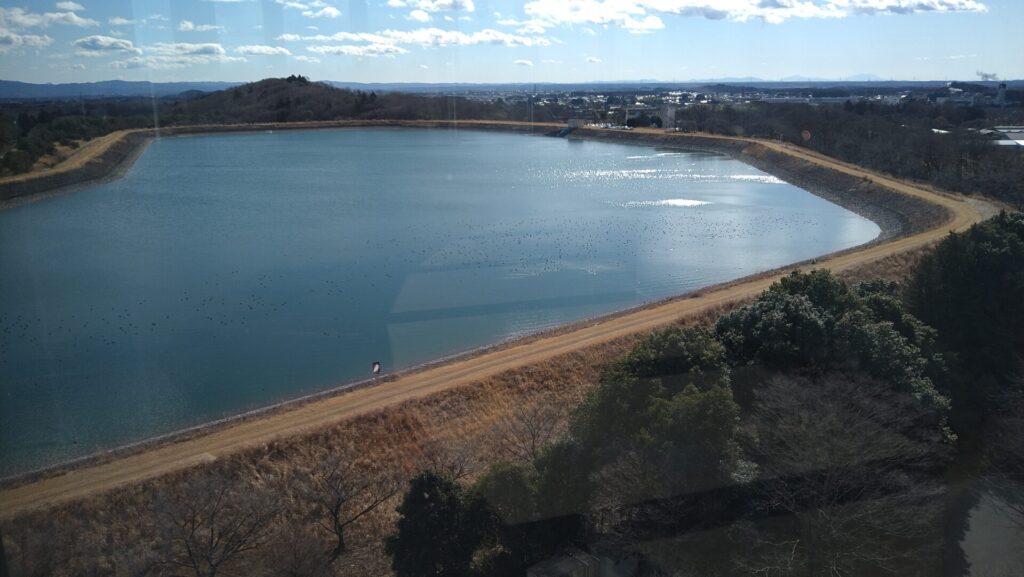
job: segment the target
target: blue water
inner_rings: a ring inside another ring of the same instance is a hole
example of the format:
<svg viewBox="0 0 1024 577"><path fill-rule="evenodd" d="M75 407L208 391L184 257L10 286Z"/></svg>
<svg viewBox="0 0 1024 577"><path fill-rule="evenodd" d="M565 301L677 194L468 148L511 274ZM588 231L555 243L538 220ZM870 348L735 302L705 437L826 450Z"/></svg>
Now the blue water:
<svg viewBox="0 0 1024 577"><path fill-rule="evenodd" d="M378 359L388 371L594 315L606 313L867 242L880 232L873 223L728 157L701 153L675 153L644 147L476 131L370 129L195 136L156 140L121 180L0 212L0 476L17 473L369 376L370 363Z"/></svg>

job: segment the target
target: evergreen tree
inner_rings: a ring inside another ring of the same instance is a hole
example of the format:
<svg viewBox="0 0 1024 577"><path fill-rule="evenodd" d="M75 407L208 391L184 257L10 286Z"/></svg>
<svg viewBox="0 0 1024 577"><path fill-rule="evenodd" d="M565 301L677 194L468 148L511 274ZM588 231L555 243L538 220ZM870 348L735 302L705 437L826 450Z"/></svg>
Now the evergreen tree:
<svg viewBox="0 0 1024 577"><path fill-rule="evenodd" d="M427 470L413 479L402 503L396 511L400 514L397 533L385 541L386 549L392 558L392 567L398 577L460 577L470 575L473 555L481 545L493 535L496 523L493 515L479 496L465 493L457 483Z"/></svg>

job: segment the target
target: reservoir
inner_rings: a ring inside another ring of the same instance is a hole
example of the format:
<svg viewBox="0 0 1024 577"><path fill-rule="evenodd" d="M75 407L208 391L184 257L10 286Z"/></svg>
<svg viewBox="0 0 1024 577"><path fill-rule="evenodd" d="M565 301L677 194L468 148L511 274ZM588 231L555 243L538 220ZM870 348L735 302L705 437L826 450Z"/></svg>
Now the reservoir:
<svg viewBox="0 0 1024 577"><path fill-rule="evenodd" d="M588 317L609 313L868 242L880 233L876 224L727 156L495 132L409 129L355 129L191 136L155 140L122 179L0 212L0 478L369 377L371 362L380 361L385 373Z"/></svg>

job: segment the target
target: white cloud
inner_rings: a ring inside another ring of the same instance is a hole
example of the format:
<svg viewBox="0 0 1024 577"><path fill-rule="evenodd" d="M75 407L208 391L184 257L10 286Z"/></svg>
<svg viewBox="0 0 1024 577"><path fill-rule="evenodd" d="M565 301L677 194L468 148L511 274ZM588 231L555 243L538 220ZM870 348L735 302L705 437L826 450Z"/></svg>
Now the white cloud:
<svg viewBox="0 0 1024 577"><path fill-rule="evenodd" d="M428 12L447 11L462 11L471 12L475 11L475 6L473 0L413 0L412 4L417 7Z"/></svg>
<svg viewBox="0 0 1024 577"><path fill-rule="evenodd" d="M465 12L475 12L475 5L473 0L388 0L387 6L394 8L401 8L410 7L416 10L424 11L430 13L446 11Z"/></svg>
<svg viewBox="0 0 1024 577"><path fill-rule="evenodd" d="M236 48L233 50L237 53L249 55L281 55L290 56L291 52L287 48L263 45L244 45Z"/></svg>
<svg viewBox="0 0 1024 577"><path fill-rule="evenodd" d="M501 18L496 20L496 23L503 26L512 26L517 27L516 32L522 34L543 34L547 28L552 27L551 23L538 19L520 20L513 18Z"/></svg>
<svg viewBox="0 0 1024 577"><path fill-rule="evenodd" d="M225 30L224 26L212 25L197 25L188 20L183 20L179 22L178 31L187 32L198 32L221 31Z"/></svg>
<svg viewBox="0 0 1024 577"><path fill-rule="evenodd" d="M136 24L136 20L127 19L120 17L109 18L108 23L111 25L117 26L132 25Z"/></svg>
<svg viewBox="0 0 1024 577"><path fill-rule="evenodd" d="M295 55L293 58L296 60L304 62L317 64L322 63L320 59L316 57L307 56L303 55Z"/></svg>
<svg viewBox="0 0 1024 577"><path fill-rule="evenodd" d="M838 8L857 14L906 14L926 12L955 12L959 11L980 12L987 12L987 7L982 2L975 0L831 0L830 4L835 4Z"/></svg>
<svg viewBox="0 0 1024 577"><path fill-rule="evenodd" d="M603 61L599 58L590 56L592 57L586 57L586 62L589 63L600 63Z"/></svg>
<svg viewBox="0 0 1024 577"><path fill-rule="evenodd" d="M551 40L543 37L515 35L491 29L484 29L476 32L468 33L452 30L444 30L432 27L405 31L387 30L378 34L399 44L419 45L425 47L466 46L481 45L485 44L510 46L548 46L552 44Z"/></svg>
<svg viewBox="0 0 1024 577"><path fill-rule="evenodd" d="M525 59L518 59L513 61L513 64L521 66L532 67L534 66L534 64L531 60Z"/></svg>
<svg viewBox="0 0 1024 577"><path fill-rule="evenodd" d="M41 48L51 45L53 41L51 37L44 35L23 35L12 32L6 29L0 28L0 53L6 52L20 47Z"/></svg>
<svg viewBox="0 0 1024 577"><path fill-rule="evenodd" d="M978 0L572 0L531 0L524 5L524 13L530 18L544 23L547 28L560 25L589 24L620 27L632 32L648 32L665 27L659 16L668 15L702 17L713 20L728 19L738 21L759 20L770 23L780 23L792 18L840 18L860 14L908 14L928 12L985 12L988 8Z"/></svg>
<svg viewBox="0 0 1024 577"><path fill-rule="evenodd" d="M422 69L426 70L430 68L428 65L424 64L420 64L419 67L421 69Z"/></svg>
<svg viewBox="0 0 1024 577"><path fill-rule="evenodd" d="M376 57L381 56L392 57L396 55L407 53L408 50L393 44L366 44L364 45L356 45L312 46L306 47L309 51L323 55L342 55L366 57Z"/></svg>
<svg viewBox="0 0 1024 577"><path fill-rule="evenodd" d="M342 32L338 32L330 35L321 34L304 36L290 33L283 34L277 37L277 40L286 42L303 41L329 42L333 41L344 42L392 43L390 38L380 34L368 33Z"/></svg>
<svg viewBox="0 0 1024 577"><path fill-rule="evenodd" d="M327 42L356 42L381 45L415 45L423 47L471 46L478 45L503 45L508 47L525 46L549 46L553 43L551 39L538 36L528 36L511 34L491 29L486 29L471 33L454 30L444 30L434 27L409 30L387 30L375 33L340 32L330 35L301 35L289 33L278 36L277 40L287 42L304 41ZM330 48L330 46L315 47L319 50ZM335 52L350 54L352 48L347 48L348 52Z"/></svg>
<svg viewBox="0 0 1024 577"><path fill-rule="evenodd" d="M97 26L99 22L87 18L83 18L72 12L31 13L22 8L0 8L0 27L5 28L9 27L18 29L22 28L47 27L56 24L84 27Z"/></svg>
<svg viewBox="0 0 1024 577"><path fill-rule="evenodd" d="M425 23L430 21L431 17L429 13L423 10L417 9L410 12L408 16L409 19L414 21L421 22Z"/></svg>
<svg viewBox="0 0 1024 577"><path fill-rule="evenodd" d="M71 1L62 1L56 3L56 8L60 10L68 11L72 12L85 10L85 7L75 2Z"/></svg>
<svg viewBox="0 0 1024 577"><path fill-rule="evenodd" d="M157 54L168 55L218 56L226 55L226 51L220 43L157 43L150 46L145 47L147 51Z"/></svg>
<svg viewBox="0 0 1024 577"><path fill-rule="evenodd" d="M111 66L117 69L145 68L154 69L180 69L195 65L218 63L245 62L245 57L228 56L222 45L215 43L159 43L143 47L144 55L113 62Z"/></svg>
<svg viewBox="0 0 1024 577"><path fill-rule="evenodd" d="M134 57L125 60L115 61L110 64L111 68L118 69L134 69L146 67L146 59L139 57Z"/></svg>
<svg viewBox="0 0 1024 577"><path fill-rule="evenodd" d="M303 35L292 33L283 34L277 37L277 41L288 42L306 41L322 43L305 47L308 51L323 55L344 55L362 57L392 57L410 52L407 46L417 46L428 48L454 46L501 45L509 47L526 46L550 46L554 41L544 37L511 34L491 29L486 29L470 33L454 30L444 30L434 27L409 30L394 30L390 29L374 33L352 32L339 32L332 34ZM345 44L326 44L332 42L340 42Z"/></svg>
<svg viewBox="0 0 1024 577"><path fill-rule="evenodd" d="M641 19L628 19L623 22L623 27L628 31L632 33L647 33L664 28L662 20L656 16L649 15Z"/></svg>
<svg viewBox="0 0 1024 577"><path fill-rule="evenodd" d="M302 12L303 16L310 18L338 18L342 13L336 8L330 6L326 6L318 11L310 10L306 10Z"/></svg>
<svg viewBox="0 0 1024 577"><path fill-rule="evenodd" d="M442 10L450 10L468 12L476 11L476 7L473 3L473 0L417 0L417 5L425 10L429 12L436 12Z"/></svg>
<svg viewBox="0 0 1024 577"><path fill-rule="evenodd" d="M141 54L141 50L132 43L132 41L125 39L99 35L93 35L75 40L72 44L78 49L77 54L83 56L102 56L112 54Z"/></svg>
<svg viewBox="0 0 1024 577"><path fill-rule="evenodd" d="M336 18L342 15L341 11L322 0L301 1L293 0L275 0L276 3L284 7L301 11L302 15L308 18Z"/></svg>

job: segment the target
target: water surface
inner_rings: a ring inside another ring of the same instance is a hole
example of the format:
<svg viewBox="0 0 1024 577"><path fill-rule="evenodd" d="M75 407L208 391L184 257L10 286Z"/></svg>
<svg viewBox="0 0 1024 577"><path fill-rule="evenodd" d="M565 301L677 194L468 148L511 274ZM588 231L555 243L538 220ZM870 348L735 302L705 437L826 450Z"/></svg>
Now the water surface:
<svg viewBox="0 0 1024 577"><path fill-rule="evenodd" d="M28 470L369 376L371 361L393 370L578 319L621 309L868 242L880 232L875 224L736 160L713 154L669 152L646 147L475 131L366 129L193 136L156 140L121 180L0 212L0 476Z"/></svg>

